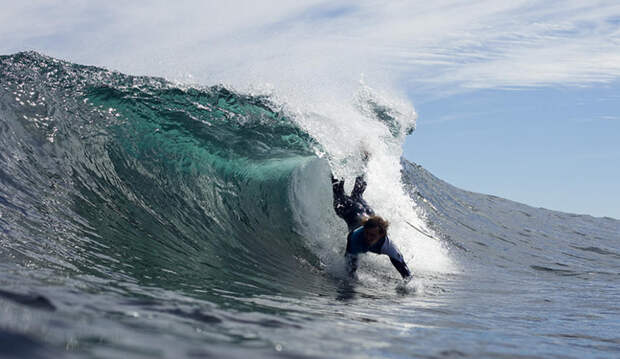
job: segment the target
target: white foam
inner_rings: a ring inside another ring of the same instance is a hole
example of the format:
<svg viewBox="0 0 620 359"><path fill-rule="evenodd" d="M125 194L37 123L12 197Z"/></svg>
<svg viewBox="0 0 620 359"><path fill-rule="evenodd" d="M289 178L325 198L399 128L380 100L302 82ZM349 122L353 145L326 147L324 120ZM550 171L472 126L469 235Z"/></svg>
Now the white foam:
<svg viewBox="0 0 620 359"><path fill-rule="evenodd" d="M405 193L401 179L401 166L402 144L406 135L405 129L414 127L416 116L413 107L397 98L378 93L362 83L359 91L353 96L350 103L324 102L321 108L304 109L303 105L289 110L295 120L319 142L322 148L316 152L322 159L309 162L295 173L291 185L291 201L298 232L308 239L310 248L330 267L337 268L342 261L346 240L346 225L335 213L332 207L332 194L329 173L331 168L337 176L345 178L345 190L350 191L356 175L366 172L368 185L364 197L376 212L390 221L389 238L396 243L413 272L452 272L456 269L445 247L437 240L424 235L411 226L436 237L423 220L423 214L414 201ZM401 131L394 136L385 124L374 116L368 105L368 101L384 105L389 108ZM370 254L361 260L360 272L366 266L388 272L398 278L387 257ZM371 153L366 169L361 159L361 150Z"/></svg>

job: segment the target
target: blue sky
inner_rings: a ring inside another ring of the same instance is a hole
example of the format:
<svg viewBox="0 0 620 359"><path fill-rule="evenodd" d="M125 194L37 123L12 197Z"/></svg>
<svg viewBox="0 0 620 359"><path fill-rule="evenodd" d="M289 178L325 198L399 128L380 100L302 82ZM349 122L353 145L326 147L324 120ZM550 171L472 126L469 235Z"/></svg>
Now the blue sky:
<svg viewBox="0 0 620 359"><path fill-rule="evenodd" d="M405 157L422 165L435 175L463 189L496 195L535 206L571 212L620 218L620 94L620 83L612 83L590 87L547 87L512 90L480 90L415 104L419 115L417 131L407 139L404 149Z"/></svg>
<svg viewBox="0 0 620 359"><path fill-rule="evenodd" d="M0 53L8 54L24 50L35 50L74 62L103 66L127 73L163 76L173 80L203 84L226 83L240 89L271 88L287 99L299 98L316 103L349 101L358 88L361 73L368 85L411 101L418 115L417 130L404 144L405 157L430 169L435 175L461 188L493 194L536 206L565 211L620 218L619 190L620 120L620 5L617 1L515 0L509 2L448 0L395 2L313 0L300 2L280 1L260 2L233 0L224 2L186 1L173 3L161 0L147 3L111 1L97 3L74 0L49 0L3 3L0 15Z"/></svg>

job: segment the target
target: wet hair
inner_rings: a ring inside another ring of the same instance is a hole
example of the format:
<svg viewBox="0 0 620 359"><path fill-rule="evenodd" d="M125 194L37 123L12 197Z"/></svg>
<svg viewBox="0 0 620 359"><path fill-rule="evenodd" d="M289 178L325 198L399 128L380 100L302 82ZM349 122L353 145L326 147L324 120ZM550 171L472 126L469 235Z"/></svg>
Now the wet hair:
<svg viewBox="0 0 620 359"><path fill-rule="evenodd" d="M389 226L389 222L381 217L379 216L372 216L368 217L365 217L361 222L364 228L364 229L368 229L379 228L380 235L381 234L386 235Z"/></svg>

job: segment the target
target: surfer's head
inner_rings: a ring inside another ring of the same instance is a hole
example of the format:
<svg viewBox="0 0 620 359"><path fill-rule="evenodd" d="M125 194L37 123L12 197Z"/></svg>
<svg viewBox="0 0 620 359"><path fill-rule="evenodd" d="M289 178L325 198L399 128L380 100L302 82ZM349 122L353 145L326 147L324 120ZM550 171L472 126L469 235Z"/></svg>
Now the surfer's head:
<svg viewBox="0 0 620 359"><path fill-rule="evenodd" d="M371 216L363 219L362 224L364 228L365 240L368 245L372 245L387 235L387 230L389 226L389 222L381 217L379 216Z"/></svg>

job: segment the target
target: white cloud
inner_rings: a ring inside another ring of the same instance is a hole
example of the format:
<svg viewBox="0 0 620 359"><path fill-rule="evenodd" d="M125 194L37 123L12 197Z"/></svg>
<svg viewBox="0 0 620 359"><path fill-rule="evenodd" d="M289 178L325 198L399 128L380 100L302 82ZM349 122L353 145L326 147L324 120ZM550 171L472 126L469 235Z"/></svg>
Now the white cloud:
<svg viewBox="0 0 620 359"><path fill-rule="evenodd" d="M73 1L42 1L23 5L16 2L4 4L0 22L0 52L8 53L26 49L33 49L73 61L106 66L126 72L181 78L188 73L200 83L227 82L241 87L269 82L285 91L349 93L363 72L371 84L398 85L436 94L472 88L501 88L550 85L583 85L616 80L620 75L620 5L615 1L465 1L399 2L355 1L344 2L310 1L302 2L278 1L262 2L233 0L222 2L185 1L172 3L165 1L144 3L130 2L93 2Z"/></svg>

